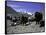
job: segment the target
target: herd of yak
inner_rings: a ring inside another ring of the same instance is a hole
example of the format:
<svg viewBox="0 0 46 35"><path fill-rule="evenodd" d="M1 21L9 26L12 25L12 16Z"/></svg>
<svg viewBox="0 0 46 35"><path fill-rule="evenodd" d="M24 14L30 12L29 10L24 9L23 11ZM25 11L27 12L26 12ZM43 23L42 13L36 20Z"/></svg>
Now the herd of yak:
<svg viewBox="0 0 46 35"><path fill-rule="evenodd" d="M41 20L43 19L43 14L38 12L35 12L35 18L32 20L28 20L28 17L24 17L23 14L21 18L20 17L16 18L16 15L14 18L16 19L12 19L12 16L7 16L6 19L8 20L12 20L10 21L14 22L14 23L10 25L14 26L15 21L16 22L19 21L18 24L15 25L23 24L27 25L25 24L29 21L33 21L31 22L36 21L36 24L40 24L40 27L44 27L45 25L45 20ZM19 19L18 20L18 18L19 18Z"/></svg>

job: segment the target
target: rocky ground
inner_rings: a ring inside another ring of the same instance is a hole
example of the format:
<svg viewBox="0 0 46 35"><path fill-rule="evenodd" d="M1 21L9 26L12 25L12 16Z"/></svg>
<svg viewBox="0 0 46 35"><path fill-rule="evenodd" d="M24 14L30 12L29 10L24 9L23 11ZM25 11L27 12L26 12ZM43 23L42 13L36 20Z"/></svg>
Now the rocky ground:
<svg viewBox="0 0 46 35"><path fill-rule="evenodd" d="M40 25L41 24L36 24L35 20L34 22L31 22L31 24L27 26L20 25L14 26L10 26L11 23L14 23L9 20L7 22L7 33L10 34L21 33L30 33L28 32L32 33L33 31L33 33L38 32L44 32L44 27L39 28L41 27L39 27Z"/></svg>

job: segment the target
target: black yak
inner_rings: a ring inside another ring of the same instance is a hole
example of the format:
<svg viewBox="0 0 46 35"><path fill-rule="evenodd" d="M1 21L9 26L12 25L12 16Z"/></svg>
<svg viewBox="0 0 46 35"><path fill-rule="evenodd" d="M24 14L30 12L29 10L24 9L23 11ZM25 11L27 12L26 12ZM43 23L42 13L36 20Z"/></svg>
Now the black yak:
<svg viewBox="0 0 46 35"><path fill-rule="evenodd" d="M44 27L45 25L45 21L40 21L40 27Z"/></svg>
<svg viewBox="0 0 46 35"><path fill-rule="evenodd" d="M40 20L42 20L43 16L42 13L36 12L35 13L35 18L36 24L39 24Z"/></svg>

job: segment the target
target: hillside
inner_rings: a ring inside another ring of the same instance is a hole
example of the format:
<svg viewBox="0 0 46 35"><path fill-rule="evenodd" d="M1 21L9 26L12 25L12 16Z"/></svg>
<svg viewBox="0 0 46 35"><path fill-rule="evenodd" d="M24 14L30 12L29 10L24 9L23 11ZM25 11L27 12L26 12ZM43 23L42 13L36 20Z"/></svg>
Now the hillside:
<svg viewBox="0 0 46 35"><path fill-rule="evenodd" d="M28 17L30 16L32 16L26 13L22 14L21 12L17 12L10 7L6 6L6 13L8 14L12 14L14 16L22 16L23 15Z"/></svg>

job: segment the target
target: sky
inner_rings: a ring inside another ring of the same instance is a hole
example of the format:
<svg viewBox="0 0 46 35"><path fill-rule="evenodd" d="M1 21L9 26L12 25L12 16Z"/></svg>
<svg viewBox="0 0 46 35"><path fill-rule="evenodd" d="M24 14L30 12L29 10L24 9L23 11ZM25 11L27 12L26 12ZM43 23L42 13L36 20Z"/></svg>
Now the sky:
<svg viewBox="0 0 46 35"><path fill-rule="evenodd" d="M17 1L15 0L5 0L8 1Z"/></svg>
<svg viewBox="0 0 46 35"><path fill-rule="evenodd" d="M12 1L7 1L7 6L11 7L12 8L16 11L18 12L22 12L27 13L25 12L29 13L33 13L32 14L36 12L36 11L39 12L44 12L45 8L45 4L44 3L32 2L24 2Z"/></svg>

